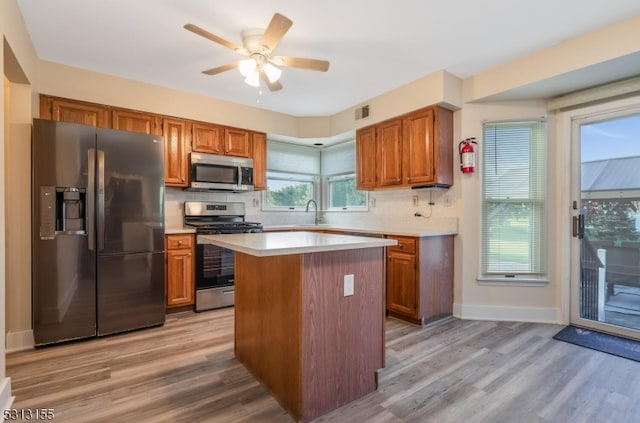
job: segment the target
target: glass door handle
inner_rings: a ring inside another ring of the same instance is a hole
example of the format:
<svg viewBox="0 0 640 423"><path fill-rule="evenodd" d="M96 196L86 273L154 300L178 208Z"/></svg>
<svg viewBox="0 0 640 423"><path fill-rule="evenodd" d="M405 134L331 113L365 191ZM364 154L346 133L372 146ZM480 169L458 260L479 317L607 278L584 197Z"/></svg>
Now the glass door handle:
<svg viewBox="0 0 640 423"><path fill-rule="evenodd" d="M585 215L581 214L580 215L572 217L572 224L573 222L572 229L572 233L573 237L578 237L576 238L583 239L584 237L584 216Z"/></svg>

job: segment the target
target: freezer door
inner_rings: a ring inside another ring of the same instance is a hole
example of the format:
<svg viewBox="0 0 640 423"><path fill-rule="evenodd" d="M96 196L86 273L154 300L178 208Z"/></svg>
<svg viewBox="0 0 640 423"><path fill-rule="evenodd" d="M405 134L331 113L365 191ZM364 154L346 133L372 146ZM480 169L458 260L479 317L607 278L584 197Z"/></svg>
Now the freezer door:
<svg viewBox="0 0 640 423"><path fill-rule="evenodd" d="M36 346L57 342L94 336L96 332L95 298L96 256L88 247L88 236L80 231L67 231L62 234L64 213L60 203L62 190L71 187L87 191L89 151L95 147L95 129L89 126L35 119L33 127L32 166L32 299L34 338ZM92 220L91 212L87 211L80 216Z"/></svg>
<svg viewBox="0 0 640 423"><path fill-rule="evenodd" d="M107 129L98 129L97 156L97 239L99 255L135 252L164 251L164 141L162 137Z"/></svg>
<svg viewBox="0 0 640 423"><path fill-rule="evenodd" d="M98 256L98 278L97 282L98 296L98 335L106 335L146 327L163 324L165 320L164 254L165 253L139 253L119 255Z"/></svg>

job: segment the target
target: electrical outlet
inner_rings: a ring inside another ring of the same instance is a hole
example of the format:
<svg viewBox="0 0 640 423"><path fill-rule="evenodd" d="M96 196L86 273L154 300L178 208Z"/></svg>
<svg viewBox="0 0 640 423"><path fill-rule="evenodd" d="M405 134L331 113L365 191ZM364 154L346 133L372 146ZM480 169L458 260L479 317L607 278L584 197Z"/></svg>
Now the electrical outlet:
<svg viewBox="0 0 640 423"><path fill-rule="evenodd" d="M347 274L349 275L344 275L344 281L343 294L345 297L348 296L353 296L354 294L354 275L352 274Z"/></svg>
<svg viewBox="0 0 640 423"><path fill-rule="evenodd" d="M445 194L443 198L444 206L446 207L450 207L451 205L451 200L449 194Z"/></svg>
<svg viewBox="0 0 640 423"><path fill-rule="evenodd" d="M370 200L370 206L371 208L375 208L376 206L376 199L375 197L371 197Z"/></svg>
<svg viewBox="0 0 640 423"><path fill-rule="evenodd" d="M413 207L418 207L419 199L420 198L416 195L412 196L412 203Z"/></svg>
<svg viewBox="0 0 640 423"><path fill-rule="evenodd" d="M253 201L253 207L258 207L260 206L260 202L259 198L254 198Z"/></svg>

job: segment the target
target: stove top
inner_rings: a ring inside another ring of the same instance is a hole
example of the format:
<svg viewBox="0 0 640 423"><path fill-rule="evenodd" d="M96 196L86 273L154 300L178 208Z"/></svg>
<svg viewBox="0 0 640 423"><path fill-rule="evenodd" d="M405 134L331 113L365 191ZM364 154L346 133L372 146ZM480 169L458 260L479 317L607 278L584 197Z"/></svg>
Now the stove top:
<svg viewBox="0 0 640 423"><path fill-rule="evenodd" d="M210 222L193 221L184 224L196 228L196 234L219 234L242 233L247 233L262 232L262 224L255 222L248 222L244 221L240 222Z"/></svg>
<svg viewBox="0 0 640 423"><path fill-rule="evenodd" d="M244 233L262 232L262 224L255 222L249 222L245 221L244 210L244 203L238 202L229 203L219 202L185 202L184 226L196 227L196 234L221 234Z"/></svg>

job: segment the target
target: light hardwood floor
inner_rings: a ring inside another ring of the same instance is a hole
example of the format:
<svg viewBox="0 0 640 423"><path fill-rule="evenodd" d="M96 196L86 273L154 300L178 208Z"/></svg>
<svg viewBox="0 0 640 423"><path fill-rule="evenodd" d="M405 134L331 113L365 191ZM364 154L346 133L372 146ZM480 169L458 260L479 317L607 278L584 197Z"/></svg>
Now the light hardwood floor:
<svg viewBox="0 0 640 423"><path fill-rule="evenodd" d="M640 422L640 363L579 347L551 339L562 326L525 323L449 320L424 329L389 318L386 327L386 368L381 372L377 391L320 418L315 422L492 422ZM54 408L57 422L288 422L293 421L275 401L235 359L233 353L233 308L196 314L188 312L170 315L163 327L7 355L7 374L11 379L16 409Z"/></svg>

